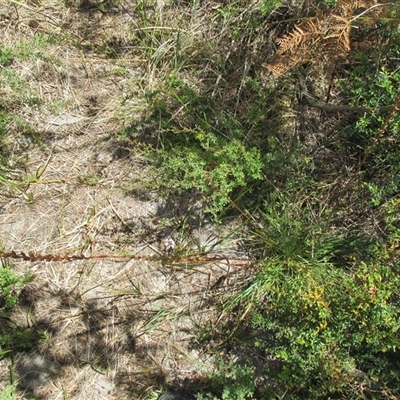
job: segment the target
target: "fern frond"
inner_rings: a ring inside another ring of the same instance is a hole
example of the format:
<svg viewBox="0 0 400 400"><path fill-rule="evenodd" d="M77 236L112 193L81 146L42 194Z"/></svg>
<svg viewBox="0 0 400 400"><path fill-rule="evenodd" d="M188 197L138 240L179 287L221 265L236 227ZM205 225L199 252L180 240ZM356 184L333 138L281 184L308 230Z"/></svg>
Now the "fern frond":
<svg viewBox="0 0 400 400"><path fill-rule="evenodd" d="M342 0L337 3L336 10L333 12L336 14L340 13L343 17L350 19L353 15L356 10L362 8L367 8L376 3L374 0Z"/></svg>
<svg viewBox="0 0 400 400"><path fill-rule="evenodd" d="M280 62L275 63L271 62L272 63L263 64L263 68L264 67L270 71L272 72L275 77L275 78L279 78L279 77L284 75L285 74L291 69L294 67L291 65L285 65Z"/></svg>
<svg viewBox="0 0 400 400"><path fill-rule="evenodd" d="M302 62L313 61L320 59L329 60L325 63L327 70L332 69L332 67L338 59L346 56L350 50L350 34L352 21L354 12L360 8L369 7L376 2L373 0L339 0L335 9L328 14L309 18L299 24L295 25L291 32L276 41L280 46L274 58L269 63L263 65L268 69L273 72L275 76L279 77Z"/></svg>
<svg viewBox="0 0 400 400"><path fill-rule="evenodd" d="M276 78L281 76L293 68L300 63L303 63L310 60L311 56L311 48L305 48L301 51L298 51L281 55L276 55L269 63L263 64L263 68L264 67L272 72Z"/></svg>
<svg viewBox="0 0 400 400"><path fill-rule="evenodd" d="M277 54L281 55L289 51L298 50L307 45L310 45L309 40L318 37L321 33L321 29L320 22L318 18L310 18L310 19L299 24L294 27L292 32L289 33L282 38L278 39L277 41L280 46Z"/></svg>
<svg viewBox="0 0 400 400"><path fill-rule="evenodd" d="M326 29L324 33L324 51L329 54L339 56L345 56L350 50L350 34L351 24L349 20L345 18L338 15L332 15L329 19Z"/></svg>

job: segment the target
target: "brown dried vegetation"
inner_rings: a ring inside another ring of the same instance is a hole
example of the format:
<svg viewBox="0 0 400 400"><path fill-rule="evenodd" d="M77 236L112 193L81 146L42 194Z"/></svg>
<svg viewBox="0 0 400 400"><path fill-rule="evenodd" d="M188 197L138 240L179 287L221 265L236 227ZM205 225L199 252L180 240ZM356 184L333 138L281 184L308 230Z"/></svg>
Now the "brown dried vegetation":
<svg viewBox="0 0 400 400"><path fill-rule="evenodd" d="M279 47L274 58L269 62L263 65L279 78L300 63L311 62L320 66L323 59L325 69L329 71L333 68L337 60L345 57L350 50L350 33L352 21L355 19L354 14L360 8L373 6L376 2L372 0L362 0L358 1L346 0L342 0L337 3L336 8L327 12L319 12L319 15L307 18L303 21L295 26L289 33L277 40ZM371 10L371 14L378 14L381 10L378 8Z"/></svg>

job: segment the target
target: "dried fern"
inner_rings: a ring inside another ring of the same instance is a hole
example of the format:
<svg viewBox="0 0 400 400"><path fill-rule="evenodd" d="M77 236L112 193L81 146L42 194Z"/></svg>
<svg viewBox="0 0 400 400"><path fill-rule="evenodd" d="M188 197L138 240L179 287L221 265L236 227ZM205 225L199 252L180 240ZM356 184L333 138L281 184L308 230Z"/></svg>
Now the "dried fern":
<svg viewBox="0 0 400 400"><path fill-rule="evenodd" d="M368 7L369 7L377 2L370 0L345 0L343 1L339 1L335 9L335 14L339 14L350 19L351 19L355 11L361 8Z"/></svg>
<svg viewBox="0 0 400 400"><path fill-rule="evenodd" d="M324 30L323 43L323 49L324 53L336 57L342 57L346 55L350 50L350 31L351 25L350 21L346 18L338 15L332 15L328 20L327 28Z"/></svg>
<svg viewBox="0 0 400 400"><path fill-rule="evenodd" d="M316 17L312 17L296 25L290 33L277 40L279 47L274 58L268 63L263 65L277 77L281 76L299 64L310 61L315 62L322 59L331 60L324 64L328 70L332 68L333 62L340 58L345 57L350 50L350 36L351 24L354 12L358 9L364 7L368 7L374 4L373 0L343 0L338 3L336 8L329 13Z"/></svg>
<svg viewBox="0 0 400 400"><path fill-rule="evenodd" d="M305 50L316 41L321 34L321 29L320 22L318 18L311 18L295 26L292 32L277 41L280 46L277 54L280 55L293 51L297 52Z"/></svg>

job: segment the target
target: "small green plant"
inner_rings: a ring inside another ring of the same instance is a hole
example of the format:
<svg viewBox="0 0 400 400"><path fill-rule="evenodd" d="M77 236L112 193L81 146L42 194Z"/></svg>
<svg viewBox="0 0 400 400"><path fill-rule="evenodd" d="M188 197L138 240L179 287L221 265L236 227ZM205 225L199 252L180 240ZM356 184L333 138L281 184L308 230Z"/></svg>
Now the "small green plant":
<svg viewBox="0 0 400 400"><path fill-rule="evenodd" d="M49 46L53 44L59 44L63 40L62 36L54 33L48 34L41 33L28 40L23 40L14 47L5 49L3 50L9 54L9 58L13 57L19 60L26 60L47 59L45 55L45 49Z"/></svg>
<svg viewBox="0 0 400 400"><path fill-rule="evenodd" d="M0 270L0 313L2 309L6 311L13 308L16 303L18 299L20 291L25 285L33 280L33 276L28 274L21 277L9 266L7 261L2 260Z"/></svg>
<svg viewBox="0 0 400 400"><path fill-rule="evenodd" d="M221 362L218 367L216 372L210 375L211 386L215 393L210 393L202 394L197 396L198 400L245 400L254 399L255 389L255 380L254 371L246 365L238 365L231 361L229 363Z"/></svg>
<svg viewBox="0 0 400 400"><path fill-rule="evenodd" d="M17 385L13 384L8 386L0 393L0 400L15 400L17 399L16 386Z"/></svg>
<svg viewBox="0 0 400 400"><path fill-rule="evenodd" d="M0 49L0 65L4 67L5 66L12 62L13 57L13 53L11 49L9 48L3 48L5 49Z"/></svg>
<svg viewBox="0 0 400 400"><path fill-rule="evenodd" d="M251 182L261 178L261 161L259 152L255 149L246 150L245 146L239 141L233 140L222 147L218 146L214 148L207 145L205 150L201 145L192 148L174 147L168 152L159 153L159 165L163 174L162 179L167 181L174 186L179 185L179 191L195 189L202 191L207 198L207 210L215 214L221 212L229 203L229 196L236 191L246 187Z"/></svg>
<svg viewBox="0 0 400 400"><path fill-rule="evenodd" d="M15 60L22 62L27 62L42 59L54 63L59 63L59 60L46 58L45 53L46 48L53 44L58 44L64 39L60 36L55 34L43 34L41 33L28 40L22 40L13 47L5 47L0 50L0 64L2 67L0 70L0 83L3 89L2 95L8 103L21 102L33 105L40 103L40 98L34 91L30 89L25 77L21 77L21 73L17 69L13 62Z"/></svg>
<svg viewBox="0 0 400 400"><path fill-rule="evenodd" d="M267 14L274 10L277 7L282 3L281 0L266 0L261 4L260 9L262 13Z"/></svg>
<svg viewBox="0 0 400 400"><path fill-rule="evenodd" d="M6 67L0 71L0 82L5 90L7 90L8 98L8 102L27 102L31 105L38 104L41 102L40 101L36 94L29 89L26 82L21 78L20 74L10 67Z"/></svg>
<svg viewBox="0 0 400 400"><path fill-rule="evenodd" d="M213 100L196 92L182 82L174 80L171 84L170 91L175 100L175 104L169 105L167 100L155 94L156 98L150 97L153 104L153 111L149 120L162 125L162 129L159 134L159 148L153 152L159 169L159 180L165 183L165 187L180 192L194 190L201 191L207 199L207 210L217 216L228 205L233 196L239 197L242 193L251 191L252 183L261 179L263 164L259 150L245 141L245 132L233 115L225 115L217 110L216 105ZM186 126L182 126L182 122L178 119L172 118L174 107L181 107L184 121Z"/></svg>
<svg viewBox="0 0 400 400"><path fill-rule="evenodd" d="M33 276L29 274L21 276L14 271L9 265L7 260L2 259L0 269L0 347L2 350L2 355L6 355L12 349L24 349L31 348L33 344L40 340L45 339L44 333L36 330L37 329L24 328L12 322L12 318L13 309L17 303L22 289L33 280Z"/></svg>

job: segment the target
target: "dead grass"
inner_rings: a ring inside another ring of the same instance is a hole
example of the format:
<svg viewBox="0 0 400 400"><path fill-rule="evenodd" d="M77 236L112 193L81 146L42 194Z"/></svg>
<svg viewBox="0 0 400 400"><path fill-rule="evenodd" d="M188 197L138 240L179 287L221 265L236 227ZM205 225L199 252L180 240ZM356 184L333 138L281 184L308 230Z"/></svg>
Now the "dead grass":
<svg viewBox="0 0 400 400"><path fill-rule="evenodd" d="M161 388L165 382L181 386L186 379L196 381L209 369L208 356L193 348L194 332L216 313L208 301L213 295L210 287L222 276L234 270L225 265L181 265L174 267L154 261L128 259L121 261L13 262L14 267L21 272L30 271L37 278L23 293L23 301L14 316L23 326L30 325L45 331L49 338L25 354L15 355L16 378L20 380L27 394L50 399L63 398L80 399L99 398L115 399L127 397L142 398ZM93 149L89 147L90 135L73 136L77 139L70 147L71 134L52 143L60 149L54 153L41 182L30 186L29 191L35 196L33 202L29 202L22 196L2 199L2 244L6 249L47 254L82 253L87 255L124 253L152 256L163 252L162 243L164 228L158 224L161 219L162 199L142 201L123 193L121 187L147 171L132 170L136 162L130 158L115 160L102 170L98 182L92 185L84 184L83 178L93 174L93 166L88 158ZM217 230L206 227L196 233L207 238L211 235L218 237ZM216 250L221 255L229 255L230 247L219 246ZM6 382L8 378L7 367L2 369L1 381ZM31 378L38 362L43 372ZM4 368L11 363L7 358L2 361ZM39 162L40 151L33 155ZM38 165L32 162L32 170Z"/></svg>
<svg viewBox="0 0 400 400"><path fill-rule="evenodd" d="M211 287L221 276L229 272L227 265L181 265L176 268L154 261L128 259L123 261L13 262L14 267L21 272L30 271L37 277L22 295L24 300L14 317L23 325L30 324L46 332L49 338L27 353L15 355L16 378L20 380L27 394L50 399L62 398L79 399L100 398L115 399L127 397L142 398L161 388L165 382L176 385L183 384L185 378L192 380L200 379L209 368L207 356L192 348L195 330L211 318L214 312L207 299L212 296ZM124 194L123 187L141 178L144 186L149 172L134 166L141 165L139 156L112 157L107 166L94 161L96 146L91 146L91 140L95 141L94 134L66 134L51 140L52 155L45 172L38 183L30 185L28 189L34 200L29 203L23 195L1 198L2 244L5 249L46 254L82 253L87 255L124 253L152 256L163 252L162 240L169 230L158 224L166 217L162 198L143 200ZM31 152L28 168L34 172L45 160L48 148ZM119 143L105 138L98 146L99 154L112 147L111 154L114 155ZM219 237L217 230L206 227L198 230L197 235ZM44 372L33 378L29 375L38 363ZM219 246L216 250L221 255L229 255L230 247ZM6 383L8 378L7 368L2 369L1 380ZM1 363L6 367L11 362L5 358Z"/></svg>
<svg viewBox="0 0 400 400"><path fill-rule="evenodd" d="M179 201L187 208L171 209L173 202L161 198L150 188L153 174L140 151L135 151L135 142L118 137L117 132L145 111L141 96L131 96L134 91L140 94L159 85L160 76L169 72L161 69L159 59L171 53L176 45L172 36L147 59L142 59L134 48L140 45L134 37L140 29L135 27L136 11L132 3L119 4L120 13L103 13L91 2L64 4L55 0L38 3L13 1L8 5L0 5L2 46L17 49L28 41L27 55L15 58L10 66L26 86L23 93L9 85L1 89L15 115L12 131L14 157L25 157L25 166L16 180L22 182L17 188L1 183L0 208L1 243L4 249L45 254L127 254L152 256L164 254L163 239L172 234L181 249L220 242L212 251L222 256L237 255L235 242L223 242L231 227L216 229L205 224L196 226L196 218L190 219L195 231L180 231L178 220L190 212L190 199ZM212 367L211 356L196 345L195 331L221 316L211 300L215 294L211 288L222 277L235 272L235 268L223 263L199 265L184 264L174 267L159 261L127 259L118 261L110 259L55 262L42 261L28 262L13 260L12 264L18 272L32 272L37 279L23 291L20 304L13 317L22 326L32 326L45 332L47 339L28 351L16 353L12 362L8 358L1 359L0 382L5 386L10 379L8 367L12 368L19 384L19 398L72 399L92 399L153 398L167 384L177 387L195 387ZM204 34L201 17L187 28L192 34L182 37L182 46L189 52L193 51L193 34ZM164 4L157 3L149 12L158 13L162 23ZM233 280L227 276L224 291L234 290ZM40 48L36 46L40 35L51 39ZM170 34L162 25L150 29Z"/></svg>

